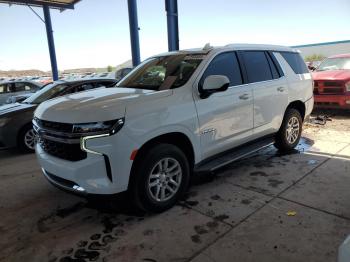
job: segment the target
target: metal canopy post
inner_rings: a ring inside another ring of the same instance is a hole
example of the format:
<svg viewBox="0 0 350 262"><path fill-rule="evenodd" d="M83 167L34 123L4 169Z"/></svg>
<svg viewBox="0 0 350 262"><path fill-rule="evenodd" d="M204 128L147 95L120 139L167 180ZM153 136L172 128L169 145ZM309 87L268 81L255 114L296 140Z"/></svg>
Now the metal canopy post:
<svg viewBox="0 0 350 262"><path fill-rule="evenodd" d="M55 49L53 34L51 19L49 6L47 5L43 5L43 9L45 22L46 28L47 38L50 56L51 67L52 71L52 76L54 81L58 80L58 72L56 56Z"/></svg>
<svg viewBox="0 0 350 262"><path fill-rule="evenodd" d="M167 14L167 20L168 40L168 50L171 51L179 50L179 40L178 19L178 9L177 0L165 0L165 7Z"/></svg>
<svg viewBox="0 0 350 262"><path fill-rule="evenodd" d="M130 36L131 44L132 58L132 62L133 66L137 66L140 62L140 51L139 38L139 34L138 29L139 31L138 23L137 8L137 4L136 0L128 0L129 23Z"/></svg>

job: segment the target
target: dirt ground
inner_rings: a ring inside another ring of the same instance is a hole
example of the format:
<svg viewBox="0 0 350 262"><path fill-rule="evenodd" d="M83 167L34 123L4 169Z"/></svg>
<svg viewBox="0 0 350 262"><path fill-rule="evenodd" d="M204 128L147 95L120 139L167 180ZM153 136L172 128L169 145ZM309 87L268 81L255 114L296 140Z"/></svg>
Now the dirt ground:
<svg viewBox="0 0 350 262"><path fill-rule="evenodd" d="M101 199L90 202L60 191L49 184L42 175L34 154L23 155L15 151L0 151L0 261L146 261L150 262L175 261L207 262L211 261L278 262L298 261L317 262L336 261L338 247L350 232L350 113L317 112L331 116L332 121L327 121L326 125L306 124L301 142L295 151L287 155L281 155L272 146L225 168L209 179L203 179L191 188L185 199L171 210L158 215L136 214L128 208L129 204L126 198L121 197L112 202L106 199Z"/></svg>

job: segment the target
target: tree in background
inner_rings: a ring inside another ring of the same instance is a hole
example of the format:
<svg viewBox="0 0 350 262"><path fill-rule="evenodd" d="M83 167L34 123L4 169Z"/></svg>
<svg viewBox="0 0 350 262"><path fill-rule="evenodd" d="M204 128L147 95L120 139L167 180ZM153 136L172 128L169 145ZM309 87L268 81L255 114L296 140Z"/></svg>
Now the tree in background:
<svg viewBox="0 0 350 262"><path fill-rule="evenodd" d="M112 72L113 68L111 65L108 65L107 68L107 72Z"/></svg>
<svg viewBox="0 0 350 262"><path fill-rule="evenodd" d="M306 56L304 60L307 62L320 61L324 60L326 57L324 55L320 54L314 54L312 55Z"/></svg>

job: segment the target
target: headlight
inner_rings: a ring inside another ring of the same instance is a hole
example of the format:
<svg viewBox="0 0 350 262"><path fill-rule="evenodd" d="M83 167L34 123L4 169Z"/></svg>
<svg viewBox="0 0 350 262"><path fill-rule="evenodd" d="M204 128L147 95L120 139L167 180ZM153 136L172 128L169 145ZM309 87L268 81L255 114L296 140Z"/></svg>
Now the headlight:
<svg viewBox="0 0 350 262"><path fill-rule="evenodd" d="M6 123L11 119L7 118L0 118L0 127L2 127L6 125Z"/></svg>
<svg viewBox="0 0 350 262"><path fill-rule="evenodd" d="M73 127L73 133L77 133L89 135L94 134L104 134L108 133L108 134L112 135L116 133L121 129L124 124L124 118L119 119L115 120L100 122L87 123L79 124L74 124Z"/></svg>
<svg viewBox="0 0 350 262"><path fill-rule="evenodd" d="M345 84L346 90L350 92L350 81Z"/></svg>

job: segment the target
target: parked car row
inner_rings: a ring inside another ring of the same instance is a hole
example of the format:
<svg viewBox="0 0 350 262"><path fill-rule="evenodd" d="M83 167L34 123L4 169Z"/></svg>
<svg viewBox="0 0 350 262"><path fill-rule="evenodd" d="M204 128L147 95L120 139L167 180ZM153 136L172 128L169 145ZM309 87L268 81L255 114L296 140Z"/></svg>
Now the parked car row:
<svg viewBox="0 0 350 262"><path fill-rule="evenodd" d="M119 81L131 71L133 69L130 67L124 67L115 71L111 72L93 73L76 73L64 74L60 75L59 80L64 80L68 81L73 80L85 78L108 78L115 79ZM17 81L15 82L21 81L28 82L28 81L32 82L36 82L42 85L52 82L52 80L51 76L26 76L28 77L12 78L0 78L0 82L5 81L10 82Z"/></svg>
<svg viewBox="0 0 350 262"><path fill-rule="evenodd" d="M57 81L46 85L26 99L20 103L16 103L0 106L0 149L6 148L17 147L24 151L30 152L34 150L35 136L32 125L33 114L38 105L47 100L60 96L93 89L107 87L111 87L116 84L116 80L112 79L104 79L99 79L76 80L70 81Z"/></svg>
<svg viewBox="0 0 350 262"><path fill-rule="evenodd" d="M19 80L21 81L6 81L0 82L0 105L11 102L16 101L21 101L20 97L23 97L25 99L27 93L29 95L34 93L39 90L43 85L39 83L31 81L23 81ZM12 96L16 96L18 98L13 99Z"/></svg>
<svg viewBox="0 0 350 262"><path fill-rule="evenodd" d="M18 79L4 80L0 82L0 105L14 103L23 101L46 84L51 83L51 80L44 84L35 80L41 80L44 78L34 77L28 77L26 81L24 77L23 79ZM69 81L83 79L94 79L98 78L103 79L114 79L118 82L129 73L133 69L128 67L120 69L115 72L98 74L94 73L82 75L76 75L64 76L60 77L60 80L65 81Z"/></svg>

